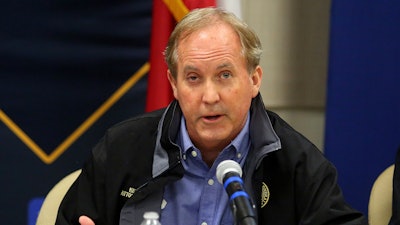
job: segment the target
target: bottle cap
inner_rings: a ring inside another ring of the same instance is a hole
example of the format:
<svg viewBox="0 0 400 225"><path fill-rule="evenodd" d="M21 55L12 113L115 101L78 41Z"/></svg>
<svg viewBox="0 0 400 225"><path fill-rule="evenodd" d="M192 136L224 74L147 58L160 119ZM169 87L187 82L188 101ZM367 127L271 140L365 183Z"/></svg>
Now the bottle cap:
<svg viewBox="0 0 400 225"><path fill-rule="evenodd" d="M159 216L157 212L149 211L151 212L145 212L143 216L145 220L146 219L159 219Z"/></svg>

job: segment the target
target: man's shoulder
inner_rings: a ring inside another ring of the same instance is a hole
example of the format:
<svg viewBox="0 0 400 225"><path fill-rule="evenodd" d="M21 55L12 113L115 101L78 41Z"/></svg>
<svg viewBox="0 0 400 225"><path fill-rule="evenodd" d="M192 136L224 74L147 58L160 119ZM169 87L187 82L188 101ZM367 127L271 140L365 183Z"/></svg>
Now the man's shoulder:
<svg viewBox="0 0 400 225"><path fill-rule="evenodd" d="M266 110L268 116L275 131L278 132L286 132L293 133L291 132L298 133L298 131L296 130L287 122L276 113L272 111L268 110Z"/></svg>
<svg viewBox="0 0 400 225"><path fill-rule="evenodd" d="M280 139L283 146L284 147L292 147L299 150L308 150L312 149L312 151L317 150L319 151L317 147L306 137L301 133L294 128L277 114L271 111L267 110L268 115L274 130Z"/></svg>
<svg viewBox="0 0 400 225"><path fill-rule="evenodd" d="M160 109L160 110L153 111L148 113L146 113L129 118L118 123L109 128L108 131L109 134L117 134L129 132L133 132L131 131L138 132L148 130L153 130L157 129L158 124L161 118L164 111L164 109Z"/></svg>

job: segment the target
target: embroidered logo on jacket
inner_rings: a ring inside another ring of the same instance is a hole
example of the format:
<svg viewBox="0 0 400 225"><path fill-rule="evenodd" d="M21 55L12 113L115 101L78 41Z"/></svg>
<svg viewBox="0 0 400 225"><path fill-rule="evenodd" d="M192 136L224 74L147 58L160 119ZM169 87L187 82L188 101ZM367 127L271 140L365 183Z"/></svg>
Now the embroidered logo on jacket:
<svg viewBox="0 0 400 225"><path fill-rule="evenodd" d="M263 182L262 182L261 199L261 208L265 207L265 206L268 202L269 201L270 193L268 186Z"/></svg>
<svg viewBox="0 0 400 225"><path fill-rule="evenodd" d="M135 193L136 189L132 187L129 187L128 191L122 190L120 194L120 195L127 198L131 198L134 193Z"/></svg>

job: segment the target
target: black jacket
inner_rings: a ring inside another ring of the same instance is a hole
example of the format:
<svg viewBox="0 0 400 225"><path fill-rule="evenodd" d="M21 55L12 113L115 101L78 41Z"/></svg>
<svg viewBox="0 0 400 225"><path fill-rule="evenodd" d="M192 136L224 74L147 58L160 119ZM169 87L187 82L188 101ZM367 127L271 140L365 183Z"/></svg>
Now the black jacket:
<svg viewBox="0 0 400 225"><path fill-rule="evenodd" d="M174 142L179 129L180 119L182 115L178 102L174 100L167 109L153 112L122 122L111 128L92 151L92 156L84 166L81 175L72 186L61 204L56 224L77 224L79 215L86 215L92 218L97 225L140 224L144 212L151 210L160 212L163 190L166 184L181 178L184 172L179 148ZM266 110L259 94L253 101L250 110L250 129L251 147L243 169L243 175L246 189L252 197L257 207L259 225L286 225L293 224L312 225L367 224L362 214L347 205L336 182L337 173L335 168L314 145L275 114Z"/></svg>
<svg viewBox="0 0 400 225"><path fill-rule="evenodd" d="M394 166L395 164L393 179L393 184L392 207L392 215L390 220L389 225L400 225L400 146L397 151Z"/></svg>

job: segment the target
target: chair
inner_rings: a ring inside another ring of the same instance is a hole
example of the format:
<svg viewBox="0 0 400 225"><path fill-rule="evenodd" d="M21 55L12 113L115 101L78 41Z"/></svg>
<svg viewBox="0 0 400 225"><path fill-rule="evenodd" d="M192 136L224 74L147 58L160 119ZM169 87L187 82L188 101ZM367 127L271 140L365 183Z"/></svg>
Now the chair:
<svg viewBox="0 0 400 225"><path fill-rule="evenodd" d="M77 178L81 172L81 170L76 170L66 176L55 185L50 191L45 198L40 210L36 223L36 225L54 225L56 220L57 215L59 206L64 196L69 189L72 184Z"/></svg>
<svg viewBox="0 0 400 225"><path fill-rule="evenodd" d="M386 225L388 224L392 214L392 205L393 187L393 183L394 165L391 165L380 174L373 184L370 196L368 208L368 220L370 225Z"/></svg>

